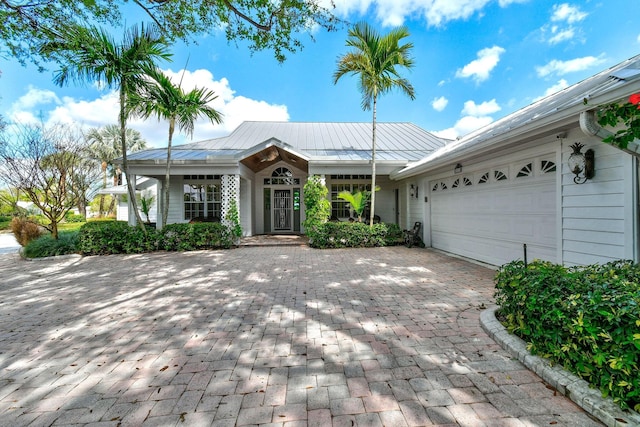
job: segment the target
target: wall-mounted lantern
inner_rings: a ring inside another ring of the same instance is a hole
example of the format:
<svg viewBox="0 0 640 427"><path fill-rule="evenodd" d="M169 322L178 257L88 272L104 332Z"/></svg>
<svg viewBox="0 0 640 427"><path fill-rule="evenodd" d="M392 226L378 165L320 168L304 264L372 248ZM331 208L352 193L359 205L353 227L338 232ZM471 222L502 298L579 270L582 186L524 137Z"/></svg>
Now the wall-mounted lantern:
<svg viewBox="0 0 640 427"><path fill-rule="evenodd" d="M595 175L595 160L594 151L591 149L586 150L584 154L581 151L584 145L579 142L569 145L573 150L568 159L568 164L569 168L574 175L574 182L577 184L584 184L588 179L592 179Z"/></svg>
<svg viewBox="0 0 640 427"><path fill-rule="evenodd" d="M454 173L457 174L461 173L462 171L462 165L461 163L457 163L454 168Z"/></svg>

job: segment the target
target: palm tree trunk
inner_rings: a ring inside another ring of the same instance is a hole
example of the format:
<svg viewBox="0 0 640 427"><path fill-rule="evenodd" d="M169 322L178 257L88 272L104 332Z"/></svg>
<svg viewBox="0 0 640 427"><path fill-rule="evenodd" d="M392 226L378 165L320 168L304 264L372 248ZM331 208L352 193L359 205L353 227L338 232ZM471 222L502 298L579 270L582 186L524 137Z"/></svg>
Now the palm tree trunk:
<svg viewBox="0 0 640 427"><path fill-rule="evenodd" d="M372 226L374 221L375 204L376 186L376 117L377 97L374 93L373 100L373 108L372 131L372 174L371 195L370 222L369 226Z"/></svg>
<svg viewBox="0 0 640 427"><path fill-rule="evenodd" d="M167 163L166 167L165 180L163 190L164 195L163 199L162 220L162 230L166 226L168 215L169 206L170 184L170 163L171 159L172 137L174 131L175 123L175 119L171 118L169 125L169 132L167 152Z"/></svg>
<svg viewBox="0 0 640 427"><path fill-rule="evenodd" d="M135 193L135 189L129 178L130 177L127 158L126 129L126 115L125 113L126 109L125 84L122 82L120 90L120 112L119 116L121 136L121 143L123 159L123 167L127 183L130 205L133 209L135 214L138 226L146 233L146 228L138 211Z"/></svg>
<svg viewBox="0 0 640 427"><path fill-rule="evenodd" d="M102 162L101 166L103 175L102 190L106 189L107 183L107 164L106 162ZM100 193L99 206L99 210L98 215L99 217L103 217L104 209L104 204L105 196L103 192L101 195Z"/></svg>

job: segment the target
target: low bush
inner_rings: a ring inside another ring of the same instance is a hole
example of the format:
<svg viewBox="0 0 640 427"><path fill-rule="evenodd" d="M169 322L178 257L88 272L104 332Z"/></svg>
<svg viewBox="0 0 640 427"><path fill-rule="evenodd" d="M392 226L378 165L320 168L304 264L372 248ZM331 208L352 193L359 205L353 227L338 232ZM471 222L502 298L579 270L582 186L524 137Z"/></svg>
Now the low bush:
<svg viewBox="0 0 640 427"><path fill-rule="evenodd" d="M81 215L77 214L72 213L74 212L68 212L65 216L65 221L69 223L78 223L85 222L85 218Z"/></svg>
<svg viewBox="0 0 640 427"><path fill-rule="evenodd" d="M53 239L50 234L44 235L37 239L31 241L24 247L23 256L30 258L37 258L72 254L77 252L78 232L60 232L58 235L58 239Z"/></svg>
<svg viewBox="0 0 640 427"><path fill-rule="evenodd" d="M24 247L28 245L28 243L42 236L44 232L41 226L36 222L28 218L21 216L16 216L11 220L10 228L19 244Z"/></svg>
<svg viewBox="0 0 640 427"><path fill-rule="evenodd" d="M385 246L389 243L388 239L389 233L388 225L382 223L371 226L367 224L358 222L326 222L315 227L312 234L309 235L311 247L324 249L329 248L364 247L372 247Z"/></svg>
<svg viewBox="0 0 640 427"><path fill-rule="evenodd" d="M589 382L600 390L604 396L609 396L624 409L629 408L640 410L640 267L630 261L619 261L606 264L567 268L547 262L537 261L526 266L520 260L502 266L496 276L496 301L500 306L500 316L507 329L527 342L530 351L561 365Z"/></svg>
<svg viewBox="0 0 640 427"><path fill-rule="evenodd" d="M137 227L130 227L127 222L121 221L92 221L83 225L80 230L78 242L78 250L84 255L100 255L130 253L142 253L157 250L159 238L158 233L154 230L147 229L146 232Z"/></svg>
<svg viewBox="0 0 640 427"><path fill-rule="evenodd" d="M160 248L169 251L183 251L218 248L229 248L233 246L234 242L234 237L230 228L220 223L192 223L188 224L171 224L166 226L162 231Z"/></svg>
<svg viewBox="0 0 640 427"><path fill-rule="evenodd" d="M10 224L12 220L12 217L10 216L0 216L0 230L3 230L10 229Z"/></svg>
<svg viewBox="0 0 640 427"><path fill-rule="evenodd" d="M230 248L233 244L233 237L229 228L219 223L169 224L161 232L147 226L146 233L138 227L130 227L127 222L117 221L93 221L85 224L80 230L78 242L78 250L85 255L96 255L151 252L157 250L182 251L217 248Z"/></svg>

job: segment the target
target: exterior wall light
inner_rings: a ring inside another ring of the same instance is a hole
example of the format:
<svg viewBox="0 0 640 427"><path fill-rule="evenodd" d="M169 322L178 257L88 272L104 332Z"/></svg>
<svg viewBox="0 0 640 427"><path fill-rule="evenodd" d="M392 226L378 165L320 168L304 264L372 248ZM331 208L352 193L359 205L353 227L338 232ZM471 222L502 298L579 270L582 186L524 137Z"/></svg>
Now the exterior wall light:
<svg viewBox="0 0 640 427"><path fill-rule="evenodd" d="M412 184L410 185L410 189L409 193L411 198L413 198L415 195L415 188L414 184Z"/></svg>
<svg viewBox="0 0 640 427"><path fill-rule="evenodd" d="M595 175L595 162L594 151L591 149L586 150L584 154L581 151L584 145L578 142L571 145L570 146L573 150L568 159L568 165L571 172L575 175L573 180L577 184L584 184L588 179L592 179Z"/></svg>
<svg viewBox="0 0 640 427"><path fill-rule="evenodd" d="M454 168L454 173L457 174L461 173L462 171L462 165L461 163L457 163Z"/></svg>

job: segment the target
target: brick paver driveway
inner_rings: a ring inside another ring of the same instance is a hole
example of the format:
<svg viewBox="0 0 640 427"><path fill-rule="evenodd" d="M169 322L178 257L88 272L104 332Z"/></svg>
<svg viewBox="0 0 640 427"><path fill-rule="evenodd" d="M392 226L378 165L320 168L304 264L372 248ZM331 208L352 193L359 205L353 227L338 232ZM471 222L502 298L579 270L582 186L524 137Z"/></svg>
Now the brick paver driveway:
<svg viewBox="0 0 640 427"><path fill-rule="evenodd" d="M247 247L233 250L95 257L27 262L14 255L0 255L0 425L208 426L259 425L282 426L371 426L434 425L497 426L599 426L570 401L557 394L495 344L479 327L479 311L492 303L494 271L424 249L390 248L316 251L305 247Z"/></svg>

